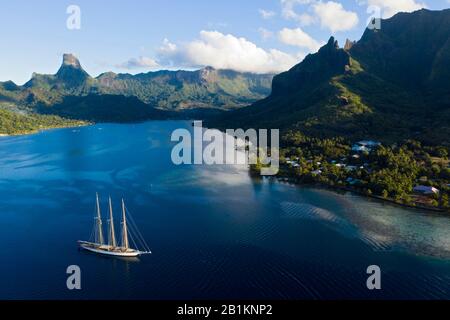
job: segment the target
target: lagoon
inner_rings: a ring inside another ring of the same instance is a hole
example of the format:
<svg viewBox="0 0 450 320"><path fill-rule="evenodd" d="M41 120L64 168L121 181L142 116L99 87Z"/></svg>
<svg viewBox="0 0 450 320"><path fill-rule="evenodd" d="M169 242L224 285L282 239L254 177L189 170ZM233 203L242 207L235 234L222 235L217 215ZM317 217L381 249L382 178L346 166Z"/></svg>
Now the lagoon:
<svg viewBox="0 0 450 320"><path fill-rule="evenodd" d="M0 265L0 299L339 299L450 299L450 217L419 210L408 209L360 197L356 195L281 183L271 178L252 178L245 166L213 166L195 165L177 166L171 162L171 150L176 143L170 141L171 133L178 128L193 130L191 122L165 121L136 124L98 124L93 126L50 130L27 136L0 137L0 242L2 246L2 259ZM128 207L154 254L134 260L107 258L79 251L75 242L89 238L93 222L96 192L100 193L104 213L109 195L115 200L115 212L119 213L119 198L124 197ZM382 273L382 290L369 291L366 286L367 268L370 264L380 266ZM68 265L79 265L82 273L82 291L69 291L66 287Z"/></svg>

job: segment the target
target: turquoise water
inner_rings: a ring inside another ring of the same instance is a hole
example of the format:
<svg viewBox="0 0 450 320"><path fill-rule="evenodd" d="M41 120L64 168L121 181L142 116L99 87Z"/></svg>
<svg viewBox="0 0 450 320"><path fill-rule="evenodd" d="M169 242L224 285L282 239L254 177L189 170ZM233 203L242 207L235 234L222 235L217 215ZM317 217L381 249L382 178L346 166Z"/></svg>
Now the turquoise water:
<svg viewBox="0 0 450 320"><path fill-rule="evenodd" d="M192 129L189 122L149 122L144 124L124 125L104 124L82 128L50 130L35 135L0 138L0 239L2 254L0 268L0 299L258 299L262 298L287 299L385 298L390 299L450 299L450 218L417 210L409 210L352 195L279 183L271 179L252 179L244 166L176 166L172 164L170 135L173 130L180 127ZM106 212L107 196L111 194L118 215L120 198L124 197L128 207L154 254L134 260L107 258L79 251L76 241L89 239L93 221L95 192L100 192L102 209ZM82 270L82 291L69 291L66 287L66 267L77 264ZM368 265L380 265L382 272L382 291L369 291L366 287Z"/></svg>

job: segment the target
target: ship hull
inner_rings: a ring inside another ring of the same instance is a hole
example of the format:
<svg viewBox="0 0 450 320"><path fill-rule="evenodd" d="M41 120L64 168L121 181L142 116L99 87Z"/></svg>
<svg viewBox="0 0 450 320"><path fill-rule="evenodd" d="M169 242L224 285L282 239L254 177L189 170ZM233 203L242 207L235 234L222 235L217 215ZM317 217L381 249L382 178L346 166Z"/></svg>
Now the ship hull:
<svg viewBox="0 0 450 320"><path fill-rule="evenodd" d="M119 250L121 249L116 249L114 250L107 246L100 246L95 244L84 242L79 242L79 246L84 250L89 251L94 253L108 256L125 257L137 257L143 254L143 252L136 250L129 249L125 251Z"/></svg>

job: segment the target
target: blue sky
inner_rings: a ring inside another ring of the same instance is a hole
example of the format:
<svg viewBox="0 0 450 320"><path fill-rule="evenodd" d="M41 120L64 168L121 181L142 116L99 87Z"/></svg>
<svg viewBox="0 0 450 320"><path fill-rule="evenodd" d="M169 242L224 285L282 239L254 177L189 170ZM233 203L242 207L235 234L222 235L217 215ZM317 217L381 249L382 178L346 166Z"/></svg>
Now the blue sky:
<svg viewBox="0 0 450 320"><path fill-rule="evenodd" d="M225 0L146 0L75 0L69 1L39 0L15 0L10 2L2 1L0 8L0 33L2 44L0 55L0 81L11 80L21 84L28 80L32 72L45 73L55 73L61 63L63 53L73 53L78 56L84 68L93 76L106 71L137 73L160 69L191 69L209 65L219 68L232 68L240 71L263 72L277 72L285 70L302 59L306 53L313 52L333 34L342 45L346 38L356 40L360 38L370 15L366 11L369 5L377 5L383 17L388 17L399 11L410 11L424 6L430 9L441 9L450 7L450 0ZM70 15L66 11L69 5L76 5L81 9L80 29L72 30L67 29L67 20Z"/></svg>

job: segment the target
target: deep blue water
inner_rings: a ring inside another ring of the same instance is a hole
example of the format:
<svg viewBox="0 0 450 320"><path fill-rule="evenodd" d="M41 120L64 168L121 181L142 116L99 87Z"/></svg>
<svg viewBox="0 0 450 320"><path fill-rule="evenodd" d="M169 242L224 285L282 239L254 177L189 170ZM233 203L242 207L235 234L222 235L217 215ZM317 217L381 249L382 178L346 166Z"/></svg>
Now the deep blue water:
<svg viewBox="0 0 450 320"><path fill-rule="evenodd" d="M74 129L53 130L27 136L0 138L0 299L217 299L221 298L246 299L270 298L281 299L332 299L341 298L450 299L450 217L397 207L352 195L282 184L269 179L251 179L245 167L227 166L176 166L172 164L170 135L173 129L180 127L190 128L190 124L183 122L150 122L136 125L120 125L106 124ZM111 194L118 214L120 197L124 197L128 207L153 252L152 256L145 256L136 261L107 258L79 251L76 241L89 239L93 221L95 192L99 192L102 198L102 209L105 214L107 196ZM66 268L70 265L80 265L82 272L82 291L69 291L66 287ZM366 288L367 266L380 265L382 272L382 291L370 291Z"/></svg>

